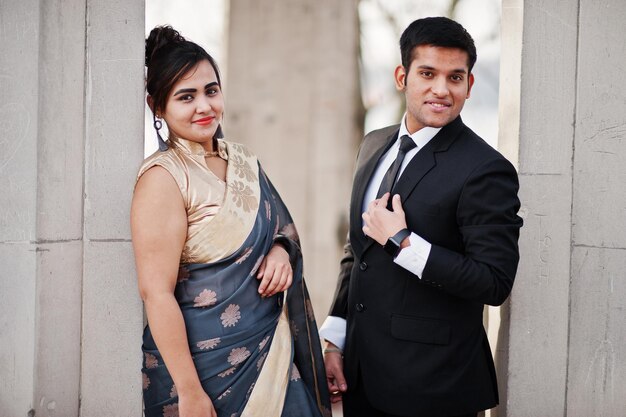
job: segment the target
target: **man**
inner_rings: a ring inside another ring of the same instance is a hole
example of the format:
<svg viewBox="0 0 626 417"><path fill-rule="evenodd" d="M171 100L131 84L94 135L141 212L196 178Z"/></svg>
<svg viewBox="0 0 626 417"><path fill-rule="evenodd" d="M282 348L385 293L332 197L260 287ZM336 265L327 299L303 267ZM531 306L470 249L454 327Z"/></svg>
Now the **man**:
<svg viewBox="0 0 626 417"><path fill-rule="evenodd" d="M400 124L372 132L365 137L359 152L351 200L350 231L341 265L338 287L331 313L320 332L326 340L325 359L329 389L336 402L343 397L344 417L437 416L472 416L499 403L495 370L482 321L484 304L501 305L511 292L519 258L517 242L522 221L517 215L519 207L517 174L513 166L500 154L464 125L459 115L475 81L471 71L477 58L473 40L461 25L447 18L418 19L406 29L400 40L402 64L395 69L396 88L405 94L406 112Z"/></svg>

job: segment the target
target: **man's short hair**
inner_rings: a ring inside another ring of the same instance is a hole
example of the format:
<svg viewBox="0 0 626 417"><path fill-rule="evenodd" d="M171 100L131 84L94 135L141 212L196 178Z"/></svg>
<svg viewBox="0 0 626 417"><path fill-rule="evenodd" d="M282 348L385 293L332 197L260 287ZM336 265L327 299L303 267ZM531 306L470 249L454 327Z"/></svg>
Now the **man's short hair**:
<svg viewBox="0 0 626 417"><path fill-rule="evenodd" d="M461 49L468 54L468 71L470 74L477 58L476 48L472 37L465 29L462 25L455 21L445 17L429 17L416 20L409 25L402 34L399 42L401 53L402 64L407 71L414 57L413 52L415 47L423 45L430 45L440 47L448 47Z"/></svg>

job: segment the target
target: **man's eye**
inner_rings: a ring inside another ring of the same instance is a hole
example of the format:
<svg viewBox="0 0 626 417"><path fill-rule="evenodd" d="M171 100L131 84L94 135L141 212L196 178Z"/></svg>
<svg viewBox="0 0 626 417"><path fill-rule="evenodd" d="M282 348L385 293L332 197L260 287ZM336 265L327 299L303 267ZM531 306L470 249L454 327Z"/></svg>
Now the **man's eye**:
<svg viewBox="0 0 626 417"><path fill-rule="evenodd" d="M463 81L463 77L459 75L455 75L450 78L454 81Z"/></svg>
<svg viewBox="0 0 626 417"><path fill-rule="evenodd" d="M426 71L425 71L421 72L421 74L422 76L430 78L433 75L432 72Z"/></svg>

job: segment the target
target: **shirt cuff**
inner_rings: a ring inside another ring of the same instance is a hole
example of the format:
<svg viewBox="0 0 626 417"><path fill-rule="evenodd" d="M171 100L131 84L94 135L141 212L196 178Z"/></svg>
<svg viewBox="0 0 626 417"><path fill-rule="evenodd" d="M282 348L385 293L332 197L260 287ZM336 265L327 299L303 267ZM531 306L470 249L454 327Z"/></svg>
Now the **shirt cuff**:
<svg viewBox="0 0 626 417"><path fill-rule="evenodd" d="M410 245L402 249L394 260L395 263L417 276L421 279L427 261L429 256L432 245L421 237L414 233L409 236Z"/></svg>
<svg viewBox="0 0 626 417"><path fill-rule="evenodd" d="M319 331L320 336L327 341L332 343L338 347L339 349L343 350L345 345L346 331L346 320L342 318L334 316L328 316L322 325Z"/></svg>

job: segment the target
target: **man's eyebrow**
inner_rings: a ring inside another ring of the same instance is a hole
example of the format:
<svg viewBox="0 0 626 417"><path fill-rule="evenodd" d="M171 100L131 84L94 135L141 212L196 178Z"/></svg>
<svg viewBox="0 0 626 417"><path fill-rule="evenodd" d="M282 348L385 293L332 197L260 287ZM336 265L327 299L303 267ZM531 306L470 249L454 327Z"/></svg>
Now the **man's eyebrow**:
<svg viewBox="0 0 626 417"><path fill-rule="evenodd" d="M431 70L436 70L436 68L428 65L420 65L416 68L420 69ZM460 73L464 74L468 72L467 71L465 68L456 68L458 69L454 69L450 72L456 73Z"/></svg>

